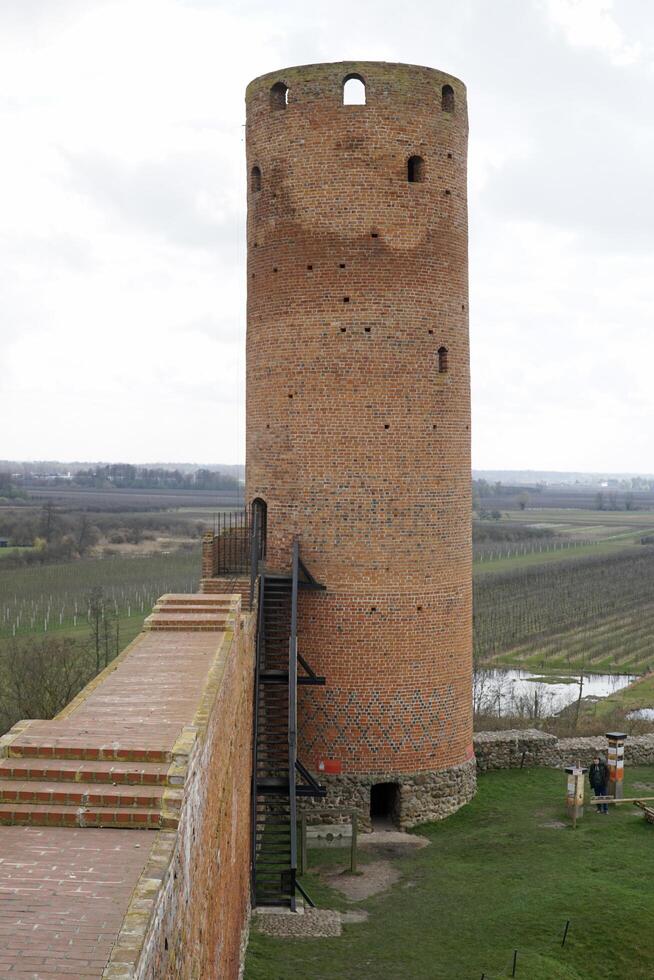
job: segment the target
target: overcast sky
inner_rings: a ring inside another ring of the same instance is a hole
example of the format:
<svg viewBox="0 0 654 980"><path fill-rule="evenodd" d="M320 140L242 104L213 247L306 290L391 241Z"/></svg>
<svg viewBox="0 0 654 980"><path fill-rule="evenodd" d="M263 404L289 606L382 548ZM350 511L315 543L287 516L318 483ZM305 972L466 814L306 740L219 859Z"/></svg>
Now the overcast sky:
<svg viewBox="0 0 654 980"><path fill-rule="evenodd" d="M202 0L0 0L0 458L226 462L243 461L245 288L244 88L252 77L288 65L349 59L374 59L422 64L452 72L467 83L470 118L469 183L474 467L654 472L654 329L654 6L647 0L490 0L331 0L327 3Z"/></svg>

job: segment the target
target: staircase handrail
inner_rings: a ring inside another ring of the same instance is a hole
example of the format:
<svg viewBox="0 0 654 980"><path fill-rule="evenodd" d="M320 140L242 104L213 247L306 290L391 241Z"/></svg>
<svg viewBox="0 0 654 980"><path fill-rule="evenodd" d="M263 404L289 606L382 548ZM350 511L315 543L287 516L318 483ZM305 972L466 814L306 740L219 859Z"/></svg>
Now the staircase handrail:
<svg viewBox="0 0 654 980"><path fill-rule="evenodd" d="M292 880L291 899L291 910L296 910L297 840L297 809L295 776L297 756L297 623L299 567L299 543L295 538L292 548L292 574L291 617L289 645L288 700L288 735L290 826L290 871Z"/></svg>

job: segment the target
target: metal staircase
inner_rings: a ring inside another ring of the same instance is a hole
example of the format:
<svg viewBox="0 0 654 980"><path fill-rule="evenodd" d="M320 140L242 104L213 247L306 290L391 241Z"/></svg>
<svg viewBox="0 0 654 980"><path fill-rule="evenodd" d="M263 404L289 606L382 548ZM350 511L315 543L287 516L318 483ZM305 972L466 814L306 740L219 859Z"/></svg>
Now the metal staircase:
<svg viewBox="0 0 654 980"><path fill-rule="evenodd" d="M298 796L324 797L325 791L297 759L297 684L322 685L326 679L317 676L297 651L297 626L298 596L301 589L322 589L300 561L298 543L294 541L291 574L274 574L263 572L258 579L252 806L253 904L284 906L295 911L297 891L313 904L297 881L297 824L296 801Z"/></svg>

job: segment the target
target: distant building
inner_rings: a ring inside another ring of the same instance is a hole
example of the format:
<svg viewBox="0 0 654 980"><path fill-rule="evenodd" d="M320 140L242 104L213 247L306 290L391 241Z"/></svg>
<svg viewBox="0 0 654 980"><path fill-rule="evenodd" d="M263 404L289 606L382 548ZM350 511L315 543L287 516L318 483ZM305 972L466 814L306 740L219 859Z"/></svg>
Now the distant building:
<svg viewBox="0 0 654 980"><path fill-rule="evenodd" d="M8 538L0 537L0 548L7 548L9 544L9 540Z"/></svg>

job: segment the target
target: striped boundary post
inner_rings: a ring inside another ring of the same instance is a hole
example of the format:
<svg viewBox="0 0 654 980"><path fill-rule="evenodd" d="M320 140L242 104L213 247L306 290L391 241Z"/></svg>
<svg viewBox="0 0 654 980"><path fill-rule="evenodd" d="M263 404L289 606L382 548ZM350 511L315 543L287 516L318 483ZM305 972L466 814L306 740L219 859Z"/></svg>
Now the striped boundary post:
<svg viewBox="0 0 654 980"><path fill-rule="evenodd" d="M575 828L577 819L583 816L584 808L584 774L588 771L587 767L575 766L568 766L564 768L567 775L567 783L566 804L568 815L572 821Z"/></svg>
<svg viewBox="0 0 654 980"><path fill-rule="evenodd" d="M624 761L624 743L627 737L626 733L614 732L607 732L606 737L608 741L609 796L618 799L623 799Z"/></svg>

